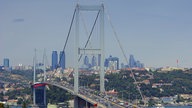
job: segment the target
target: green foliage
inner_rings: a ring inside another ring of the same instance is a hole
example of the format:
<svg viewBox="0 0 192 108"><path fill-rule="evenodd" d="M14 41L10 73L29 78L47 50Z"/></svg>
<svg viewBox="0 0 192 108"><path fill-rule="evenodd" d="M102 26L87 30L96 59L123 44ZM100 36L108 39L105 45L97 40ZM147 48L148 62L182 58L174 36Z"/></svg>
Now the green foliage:
<svg viewBox="0 0 192 108"><path fill-rule="evenodd" d="M155 101L152 99L150 99L148 103L148 106L151 107L155 105Z"/></svg>
<svg viewBox="0 0 192 108"><path fill-rule="evenodd" d="M155 97L172 96L183 93L184 94L192 94L192 74L183 72L180 70L174 70L174 71L166 73L157 73L159 72L154 73L154 79L150 79L150 84L147 85L143 83L139 84L139 86L143 95L147 97ZM134 81L132 77L130 77L130 71L122 71L119 73L114 73L106 75L105 74L105 79L106 77L107 81L105 81L105 87L107 91L110 90L114 89L118 91L119 92L118 97L121 98L123 93L123 98L129 100L129 99L133 100L137 98L137 99L141 98L135 84L134 85ZM87 76L83 75L81 75L80 80L80 85L83 86L94 84L96 85L96 90L99 90L99 79L98 81L94 80L100 77L96 75ZM148 73L145 71L143 71L139 73L143 75L141 76L135 76L137 80L142 82L144 80L149 78L148 76L144 76ZM171 86L166 86L164 85L160 87L156 88L152 88L152 84L154 83L168 83L173 85ZM164 91L160 91L161 88Z"/></svg>
<svg viewBox="0 0 192 108"><path fill-rule="evenodd" d="M4 104L2 103L0 103L0 108L5 108Z"/></svg>
<svg viewBox="0 0 192 108"><path fill-rule="evenodd" d="M150 84L147 85L143 83L138 84L141 90L143 95L147 97L158 97L169 96L173 96L177 94L192 94L192 74L190 73L192 69L191 68L190 72L182 72L181 70L177 71L175 70L171 72L165 73L160 73L156 72L152 74L154 74L154 79L150 79ZM132 77L130 77L131 72L129 71L120 71L120 73L116 73L110 74L105 75L105 87L106 91L114 89L118 91L118 97L127 100L141 99L141 98L136 86ZM51 103L57 103L66 101L73 98L73 96L69 93L57 87L51 86L50 85L50 90L47 90L47 101ZM1 80L9 82L23 82L20 80L13 80L10 76L11 74L23 76L23 80L24 79L28 81L32 81L32 77L31 77L33 74L32 70L22 71L14 70L11 72L2 72L3 74L4 75L0 77L0 81ZM88 86L88 87L99 91L99 85L100 81L97 79L99 79L99 75L93 75L95 74L88 76L84 75L80 75L79 80L80 78L80 86ZM8 95L10 99L14 99L18 96L23 96L26 94L31 94L31 88L26 88L23 90L15 90L7 93L4 95ZM143 75L141 76L137 75L135 76L136 80L141 82L146 79L149 79L149 76L144 76L148 73L145 71L138 73ZM151 85L155 83L169 83L173 85L171 86L166 86L162 85L161 87L154 88L153 89ZM154 101L153 100L149 100L149 106L153 106L154 105ZM178 96L177 102L182 102L183 100L182 98ZM20 100L18 104L23 104L24 100ZM0 97L0 101L3 97L3 94L1 92ZM69 81L72 85L74 81L73 79ZM26 104L27 104L31 101L26 100ZM55 80L60 81L59 77ZM64 81L68 80L65 78L63 78ZM39 70L38 72L40 73L43 71ZM160 91L161 88L164 91ZM94 85L96 86L91 86Z"/></svg>
<svg viewBox="0 0 192 108"><path fill-rule="evenodd" d="M23 99L21 98L19 98L17 104L21 105L23 101Z"/></svg>
<svg viewBox="0 0 192 108"><path fill-rule="evenodd" d="M131 72L129 71L121 71L119 74L117 73L106 75L106 79L108 79L108 82L105 83L106 90L110 90L114 89L118 91L118 97L121 98L122 98L122 93L123 95L123 99L128 100L141 99L140 95L135 84L133 83L134 81L132 77L130 77Z"/></svg>
<svg viewBox="0 0 192 108"><path fill-rule="evenodd" d="M22 105L22 108L27 108L27 103L24 101Z"/></svg>
<svg viewBox="0 0 192 108"><path fill-rule="evenodd" d="M80 86L83 86L91 88L97 90L99 90L99 80L96 79L99 79L99 75L93 75L95 74L89 76L85 75L80 75L79 80L80 84L79 82ZM91 86L91 85L95 85L96 86Z"/></svg>
<svg viewBox="0 0 192 108"><path fill-rule="evenodd" d="M32 81L33 76L32 78L33 74L33 70L12 70L11 73L13 74L20 75L29 80Z"/></svg>
<svg viewBox="0 0 192 108"><path fill-rule="evenodd" d="M14 70L10 71L1 71L2 75L0 77L0 81L2 81L12 83L25 83L25 84L32 81L33 71L34 70Z"/></svg>
<svg viewBox="0 0 192 108"><path fill-rule="evenodd" d="M46 95L47 95L47 99L49 103L54 104L61 102L67 101L73 98L71 94L64 90L60 88L53 86L49 86L50 90L47 90Z"/></svg>
<svg viewBox="0 0 192 108"><path fill-rule="evenodd" d="M153 83L169 83L173 85L171 86L163 86L161 87L164 91L160 93L156 94L159 96L157 97L168 96L173 96L177 94L192 94L192 74L183 72L180 70L176 71L175 69L174 71L166 73L155 73L154 75L154 79L150 81Z"/></svg>
<svg viewBox="0 0 192 108"><path fill-rule="evenodd" d="M3 81L13 83L22 83L25 81L23 80L28 81L26 82L32 81L33 75L33 70L14 70L10 72L5 71L1 72L2 74L2 76L0 76L0 80ZM50 85L50 90L47 90L47 99L52 103L57 103L66 101L73 98L73 96L69 93L65 91L64 90L57 87L51 86ZM9 96L9 99L17 99L17 97L24 97L18 99L18 104L22 105L23 108L25 108L28 104L32 104L31 103L32 96L30 100L25 100L24 96L27 94L32 94L32 91L30 87L26 87L22 90L16 90L10 91L5 94L7 96ZM19 76L20 77L25 80L15 79L11 78L11 75ZM35 71L38 73L42 73L44 71L40 70ZM1 92L0 97L0 102L2 98L3 100L3 95ZM22 86L23 84L19 85L17 86ZM59 77L57 80L60 81ZM66 80L66 79L67 78L63 79ZM29 86L31 85L26 85Z"/></svg>
<svg viewBox="0 0 192 108"><path fill-rule="evenodd" d="M15 99L19 96L23 96L27 94L31 94L31 88L25 88L21 90L14 90L6 93L5 95L9 96L9 99Z"/></svg>

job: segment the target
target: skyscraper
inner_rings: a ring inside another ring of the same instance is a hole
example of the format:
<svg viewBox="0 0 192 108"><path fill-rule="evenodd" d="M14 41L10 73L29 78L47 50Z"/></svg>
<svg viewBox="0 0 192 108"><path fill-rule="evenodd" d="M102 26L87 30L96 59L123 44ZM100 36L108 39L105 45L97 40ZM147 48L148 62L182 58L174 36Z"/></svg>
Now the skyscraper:
<svg viewBox="0 0 192 108"><path fill-rule="evenodd" d="M61 51L60 54L59 64L62 69L65 69L65 52L63 51Z"/></svg>
<svg viewBox="0 0 192 108"><path fill-rule="evenodd" d="M9 59L8 58L4 58L4 65L2 66L9 68Z"/></svg>
<svg viewBox="0 0 192 108"><path fill-rule="evenodd" d="M104 63L104 67L108 67L109 63L109 60L107 59L105 59Z"/></svg>
<svg viewBox="0 0 192 108"><path fill-rule="evenodd" d="M89 66L89 60L88 56L85 56L84 61L84 65Z"/></svg>
<svg viewBox="0 0 192 108"><path fill-rule="evenodd" d="M145 65L138 60L135 60L133 55L130 55L129 62L129 67L132 68L143 68L144 66Z"/></svg>
<svg viewBox="0 0 192 108"><path fill-rule="evenodd" d="M101 54L98 54L98 66L100 66L101 62Z"/></svg>
<svg viewBox="0 0 192 108"><path fill-rule="evenodd" d="M134 56L132 55L130 55L129 62L129 67L131 68L136 67L136 63L134 59Z"/></svg>
<svg viewBox="0 0 192 108"><path fill-rule="evenodd" d="M52 51L52 70L56 69L57 67L58 62L58 58L57 51Z"/></svg>
<svg viewBox="0 0 192 108"><path fill-rule="evenodd" d="M119 68L119 58L110 56L110 57L106 59L104 65L106 65L104 66L113 70L118 70Z"/></svg>
<svg viewBox="0 0 192 108"><path fill-rule="evenodd" d="M92 58L92 65L91 63L92 67L93 67L97 65L96 58L94 55Z"/></svg>
<svg viewBox="0 0 192 108"><path fill-rule="evenodd" d="M124 69L125 67L124 63L121 63L121 69Z"/></svg>

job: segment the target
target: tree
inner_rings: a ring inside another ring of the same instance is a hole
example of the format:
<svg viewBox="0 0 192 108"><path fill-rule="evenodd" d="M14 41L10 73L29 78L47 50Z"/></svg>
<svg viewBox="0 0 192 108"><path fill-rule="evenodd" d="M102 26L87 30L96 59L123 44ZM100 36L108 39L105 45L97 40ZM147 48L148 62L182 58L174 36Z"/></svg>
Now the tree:
<svg viewBox="0 0 192 108"><path fill-rule="evenodd" d="M5 108L4 104L2 103L0 103L0 108Z"/></svg>
<svg viewBox="0 0 192 108"><path fill-rule="evenodd" d="M49 103L57 103L67 101L71 99L72 99L72 95L67 92L68 91L63 90L60 88L53 86L49 86L50 90L47 90L46 94L47 96L47 100L48 98Z"/></svg>
<svg viewBox="0 0 192 108"><path fill-rule="evenodd" d="M21 99L20 97L17 102L17 104L21 105L23 101L22 97Z"/></svg>
<svg viewBox="0 0 192 108"><path fill-rule="evenodd" d="M155 101L152 99L151 98L148 102L148 106L151 107L155 105Z"/></svg>
<svg viewBox="0 0 192 108"><path fill-rule="evenodd" d="M27 103L24 101L23 100L22 108L27 108Z"/></svg>

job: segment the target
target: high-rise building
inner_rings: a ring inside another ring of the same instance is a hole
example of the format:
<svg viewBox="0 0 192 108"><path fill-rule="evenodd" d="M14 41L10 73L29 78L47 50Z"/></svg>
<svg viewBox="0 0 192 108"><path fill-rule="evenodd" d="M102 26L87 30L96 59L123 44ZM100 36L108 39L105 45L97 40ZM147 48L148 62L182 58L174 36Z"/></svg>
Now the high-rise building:
<svg viewBox="0 0 192 108"><path fill-rule="evenodd" d="M85 56L84 61L84 65L89 66L89 60L88 56Z"/></svg>
<svg viewBox="0 0 192 108"><path fill-rule="evenodd" d="M104 64L105 66L106 67L113 70L118 70L119 68L119 58L110 56L110 57L106 59Z"/></svg>
<svg viewBox="0 0 192 108"><path fill-rule="evenodd" d="M101 54L98 54L98 66L100 66L101 62Z"/></svg>
<svg viewBox="0 0 192 108"><path fill-rule="evenodd" d="M136 61L136 66L139 68L143 68L145 66L141 63L139 62L141 61Z"/></svg>
<svg viewBox="0 0 192 108"><path fill-rule="evenodd" d="M130 55L129 62L130 69L131 68L136 67L136 63L133 55Z"/></svg>
<svg viewBox="0 0 192 108"><path fill-rule="evenodd" d="M105 59L104 66L104 67L108 67L109 63L108 59Z"/></svg>
<svg viewBox="0 0 192 108"><path fill-rule="evenodd" d="M61 51L60 54L59 64L62 69L65 69L65 52L63 51Z"/></svg>
<svg viewBox="0 0 192 108"><path fill-rule="evenodd" d="M94 55L92 58L92 65L91 63L92 67L93 67L97 65L96 58Z"/></svg>
<svg viewBox="0 0 192 108"><path fill-rule="evenodd" d="M124 63L121 63L121 69L124 69L125 67Z"/></svg>
<svg viewBox="0 0 192 108"><path fill-rule="evenodd" d="M4 58L4 65L3 66L7 68L9 68L9 59L8 58Z"/></svg>
<svg viewBox="0 0 192 108"><path fill-rule="evenodd" d="M135 60L133 55L130 55L129 62L129 67L132 68L143 68L144 66L145 65L138 60L137 61Z"/></svg>
<svg viewBox="0 0 192 108"><path fill-rule="evenodd" d="M57 51L52 51L52 70L56 69L58 64L58 56Z"/></svg>

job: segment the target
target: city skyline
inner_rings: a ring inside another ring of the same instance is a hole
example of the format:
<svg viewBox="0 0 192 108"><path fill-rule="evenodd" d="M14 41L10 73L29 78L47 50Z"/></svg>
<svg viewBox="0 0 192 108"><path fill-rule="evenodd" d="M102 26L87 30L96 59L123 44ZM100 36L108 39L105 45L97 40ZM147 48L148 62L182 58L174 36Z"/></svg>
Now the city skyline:
<svg viewBox="0 0 192 108"><path fill-rule="evenodd" d="M125 1L105 0L104 3L106 12L110 15L111 20L117 33L124 50L127 58L132 54L138 59L142 61L147 67L152 67L177 66L177 59L179 67L192 67L192 50L190 50L192 29L192 16L191 11L192 7L190 5L192 1L188 0L183 1L179 0L161 1L154 1L150 0L137 2L138 1ZM47 52L47 56L50 65L51 61L51 51L55 50L60 51L64 48L63 47L69 27L73 12L77 1L27 1L22 0L18 1L0 1L0 51L1 53L0 58L1 62L0 65L3 65L3 58L10 58L10 66L15 66L19 64L32 65L33 61L34 51L35 48L39 49L39 59L41 59L43 54L43 49L45 48ZM122 53L115 39L108 20L107 19L107 15L105 15L105 58L111 55L120 58L120 63L126 63ZM82 0L78 4L100 4L100 1ZM66 51L66 56L68 55Z"/></svg>

